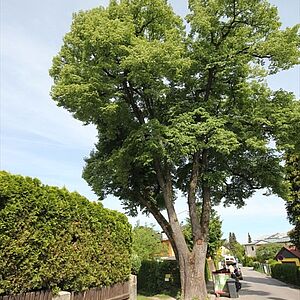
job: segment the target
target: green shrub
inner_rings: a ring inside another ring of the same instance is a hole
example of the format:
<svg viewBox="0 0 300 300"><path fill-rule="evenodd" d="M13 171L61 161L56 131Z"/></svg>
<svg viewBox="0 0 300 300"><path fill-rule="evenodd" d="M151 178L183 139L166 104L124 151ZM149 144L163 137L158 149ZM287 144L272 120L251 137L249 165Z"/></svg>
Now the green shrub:
<svg viewBox="0 0 300 300"><path fill-rule="evenodd" d="M141 265L141 260L139 256L133 251L131 258L131 273L135 275L137 275L140 269Z"/></svg>
<svg viewBox="0 0 300 300"><path fill-rule="evenodd" d="M180 275L178 266L177 261L153 261L143 261L140 270L138 274L138 290L142 293L149 295L154 295L159 293L163 293L168 294L173 296L177 294L177 293L180 288ZM167 274L169 281L165 280Z"/></svg>
<svg viewBox="0 0 300 300"><path fill-rule="evenodd" d="M142 263L138 275L138 291L146 295L154 295L159 293L163 293L175 297L180 289L180 276L179 267L177 261L173 260L165 260L161 261L149 260L147 261L142 261ZM210 275L208 265L206 262L205 267L205 277L207 282L211 277L211 273ZM166 277L170 278L166 281Z"/></svg>
<svg viewBox="0 0 300 300"><path fill-rule="evenodd" d="M254 266L253 262L254 264L255 259L256 258L252 257L245 256L243 260L242 259L243 266L253 267Z"/></svg>
<svg viewBox="0 0 300 300"><path fill-rule="evenodd" d="M157 275L158 271L158 266L159 262L152 260L150 261L142 261L137 280L138 286L138 290L143 292L147 294L154 294L158 293Z"/></svg>
<svg viewBox="0 0 300 300"><path fill-rule="evenodd" d="M294 284L300 286L300 268L295 265L296 264L290 263L277 263L279 264L272 265L271 268L271 273L272 277L280 280L287 283Z"/></svg>
<svg viewBox="0 0 300 300"><path fill-rule="evenodd" d="M254 261L253 264L253 269L256 271L264 273L263 272L263 268L261 263L256 261Z"/></svg>
<svg viewBox="0 0 300 300"><path fill-rule="evenodd" d="M168 293L172 295L176 295L177 292L180 287L180 276L179 267L177 261L171 260L165 260L167 261L162 261L158 263L157 276L157 282L159 293ZM169 277L169 281L165 281L167 275Z"/></svg>
<svg viewBox="0 0 300 300"><path fill-rule="evenodd" d="M278 261L274 259L270 259L269 258L268 263L270 266L277 264L278 264Z"/></svg>
<svg viewBox="0 0 300 300"><path fill-rule="evenodd" d="M42 185L39 180L10 174L6 172L0 172L0 294L12 294L44 289L81 291L93 287L105 286L124 281L129 277L131 266L131 227L124 215L115 211L104 209L101 204L89 202L86 198L76 193L71 193L64 189Z"/></svg>

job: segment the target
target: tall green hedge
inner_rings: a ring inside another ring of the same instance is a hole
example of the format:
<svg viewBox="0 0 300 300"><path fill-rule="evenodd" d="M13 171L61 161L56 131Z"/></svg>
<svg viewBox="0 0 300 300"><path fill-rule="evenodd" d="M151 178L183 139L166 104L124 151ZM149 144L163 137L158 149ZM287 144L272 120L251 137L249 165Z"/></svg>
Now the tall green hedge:
<svg viewBox="0 0 300 300"><path fill-rule="evenodd" d="M144 260L141 264L138 274L138 291L143 294L148 295L154 295L159 293L163 293L168 294L172 296L176 296L180 289L181 284L180 281L180 275L179 268L178 264L176 260L165 260L161 261L151 260ZM205 269L205 279L207 283L211 276L208 265L206 260ZM166 277L170 277L168 281L166 281Z"/></svg>
<svg viewBox="0 0 300 300"><path fill-rule="evenodd" d="M141 266L138 273L137 281L138 287L137 285L138 291L142 292L146 294L155 294L159 292L157 279L158 273L158 264L160 263L154 260L150 260L148 261L142 261Z"/></svg>
<svg viewBox="0 0 300 300"><path fill-rule="evenodd" d="M271 268L271 273L272 277L280 280L287 283L294 284L300 286L300 268L295 265L297 264L289 263L277 263L279 264L272 265Z"/></svg>
<svg viewBox="0 0 300 300"><path fill-rule="evenodd" d="M3 171L0 174L0 294L12 294L44 289L81 291L93 287L105 286L124 281L129 277L131 266L130 260L131 254L131 227L126 218L123 214L103 208L101 204L90 202L84 197L75 192L71 193L64 189L43 185L39 180L10 174Z"/></svg>
<svg viewBox="0 0 300 300"><path fill-rule="evenodd" d="M138 290L142 293L149 295L154 295L160 293L166 293L175 296L180 288L180 278L179 269L177 261L168 261L170 260L163 261L147 260L142 262L138 275ZM169 281L165 281L166 275L169 277Z"/></svg>

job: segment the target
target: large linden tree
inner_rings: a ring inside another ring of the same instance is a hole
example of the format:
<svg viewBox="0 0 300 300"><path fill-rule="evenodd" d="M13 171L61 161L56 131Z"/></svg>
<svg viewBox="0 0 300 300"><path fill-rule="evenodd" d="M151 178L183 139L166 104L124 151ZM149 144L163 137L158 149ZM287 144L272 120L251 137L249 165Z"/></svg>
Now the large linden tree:
<svg viewBox="0 0 300 300"><path fill-rule="evenodd" d="M246 200L258 189L265 189L280 196L286 196L283 180L283 153L285 149L293 150L294 143L299 142L300 122L300 107L293 94L279 89L273 92L266 83L266 77L290 68L299 63L299 25L282 30L276 8L265 0L190 0L186 29L183 19L175 14L166 0L111 0L107 8L99 7L75 14L70 32L65 35L61 50L54 59L50 73L54 80L52 96L59 106L64 107L85 124L94 124L98 131L98 143L87 160L83 176L100 198L110 194L117 196L131 215L135 215L139 210L152 214L167 235L173 246L180 267L182 299L205 299L207 294L204 275L209 223L212 206L219 204L243 206ZM187 201L193 237L193 249L188 248L174 207L175 201ZM202 209L200 216L195 212L198 202Z"/></svg>

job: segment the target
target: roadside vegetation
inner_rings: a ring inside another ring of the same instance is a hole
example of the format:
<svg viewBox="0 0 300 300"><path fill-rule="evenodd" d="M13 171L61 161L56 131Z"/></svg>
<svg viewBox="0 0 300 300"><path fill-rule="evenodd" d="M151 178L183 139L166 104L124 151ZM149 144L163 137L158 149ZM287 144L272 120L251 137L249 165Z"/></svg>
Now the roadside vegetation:
<svg viewBox="0 0 300 300"><path fill-rule="evenodd" d="M287 185L288 183L289 196L286 202L286 206L288 215L288 218L290 222L294 227L289 234L294 245L300 250L300 148L298 151L290 152L286 155L286 163L285 168Z"/></svg>
<svg viewBox="0 0 300 300"><path fill-rule="evenodd" d="M266 263L270 260L274 260L276 255L282 247L282 244L270 243L272 244L261 245L256 251L256 260L261 263Z"/></svg>
<svg viewBox="0 0 300 300"><path fill-rule="evenodd" d="M56 187L44 185L37 179L15 175L1 171L0 178L0 295L17 294L29 291L51 290L55 293L60 290L69 291L81 291L96 287L107 286L129 279L131 266L131 226L128 222L126 216L118 212L106 209L99 203L91 202L80 194Z"/></svg>

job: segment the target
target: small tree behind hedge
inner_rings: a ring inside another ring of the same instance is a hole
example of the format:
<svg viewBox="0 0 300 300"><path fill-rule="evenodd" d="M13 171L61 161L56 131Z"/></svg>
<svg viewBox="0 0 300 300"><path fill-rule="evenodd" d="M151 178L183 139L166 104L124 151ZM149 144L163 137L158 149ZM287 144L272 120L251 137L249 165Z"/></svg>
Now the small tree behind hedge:
<svg viewBox="0 0 300 300"><path fill-rule="evenodd" d="M2 171L0 177L0 294L14 294L34 290L48 289L55 290L61 289L66 290L81 291L93 287L105 286L126 280L130 274L131 238L131 227L124 215L115 211L104 209L101 204L89 202L86 198L75 192L71 193L64 189L43 185L39 180L10 174Z"/></svg>
<svg viewBox="0 0 300 300"><path fill-rule="evenodd" d="M155 231L154 227L150 225L150 226L144 225L146 226L140 226L138 223L133 229L132 234L133 232L133 252L138 255L141 261L154 259L155 257L166 256L167 254L167 248L162 244L161 239L159 232Z"/></svg>
<svg viewBox="0 0 300 300"><path fill-rule="evenodd" d="M256 257L259 262L264 263L268 260L270 259L274 259L276 255L282 247L282 245L281 244L273 243L269 243L271 244L261 245L256 251Z"/></svg>

